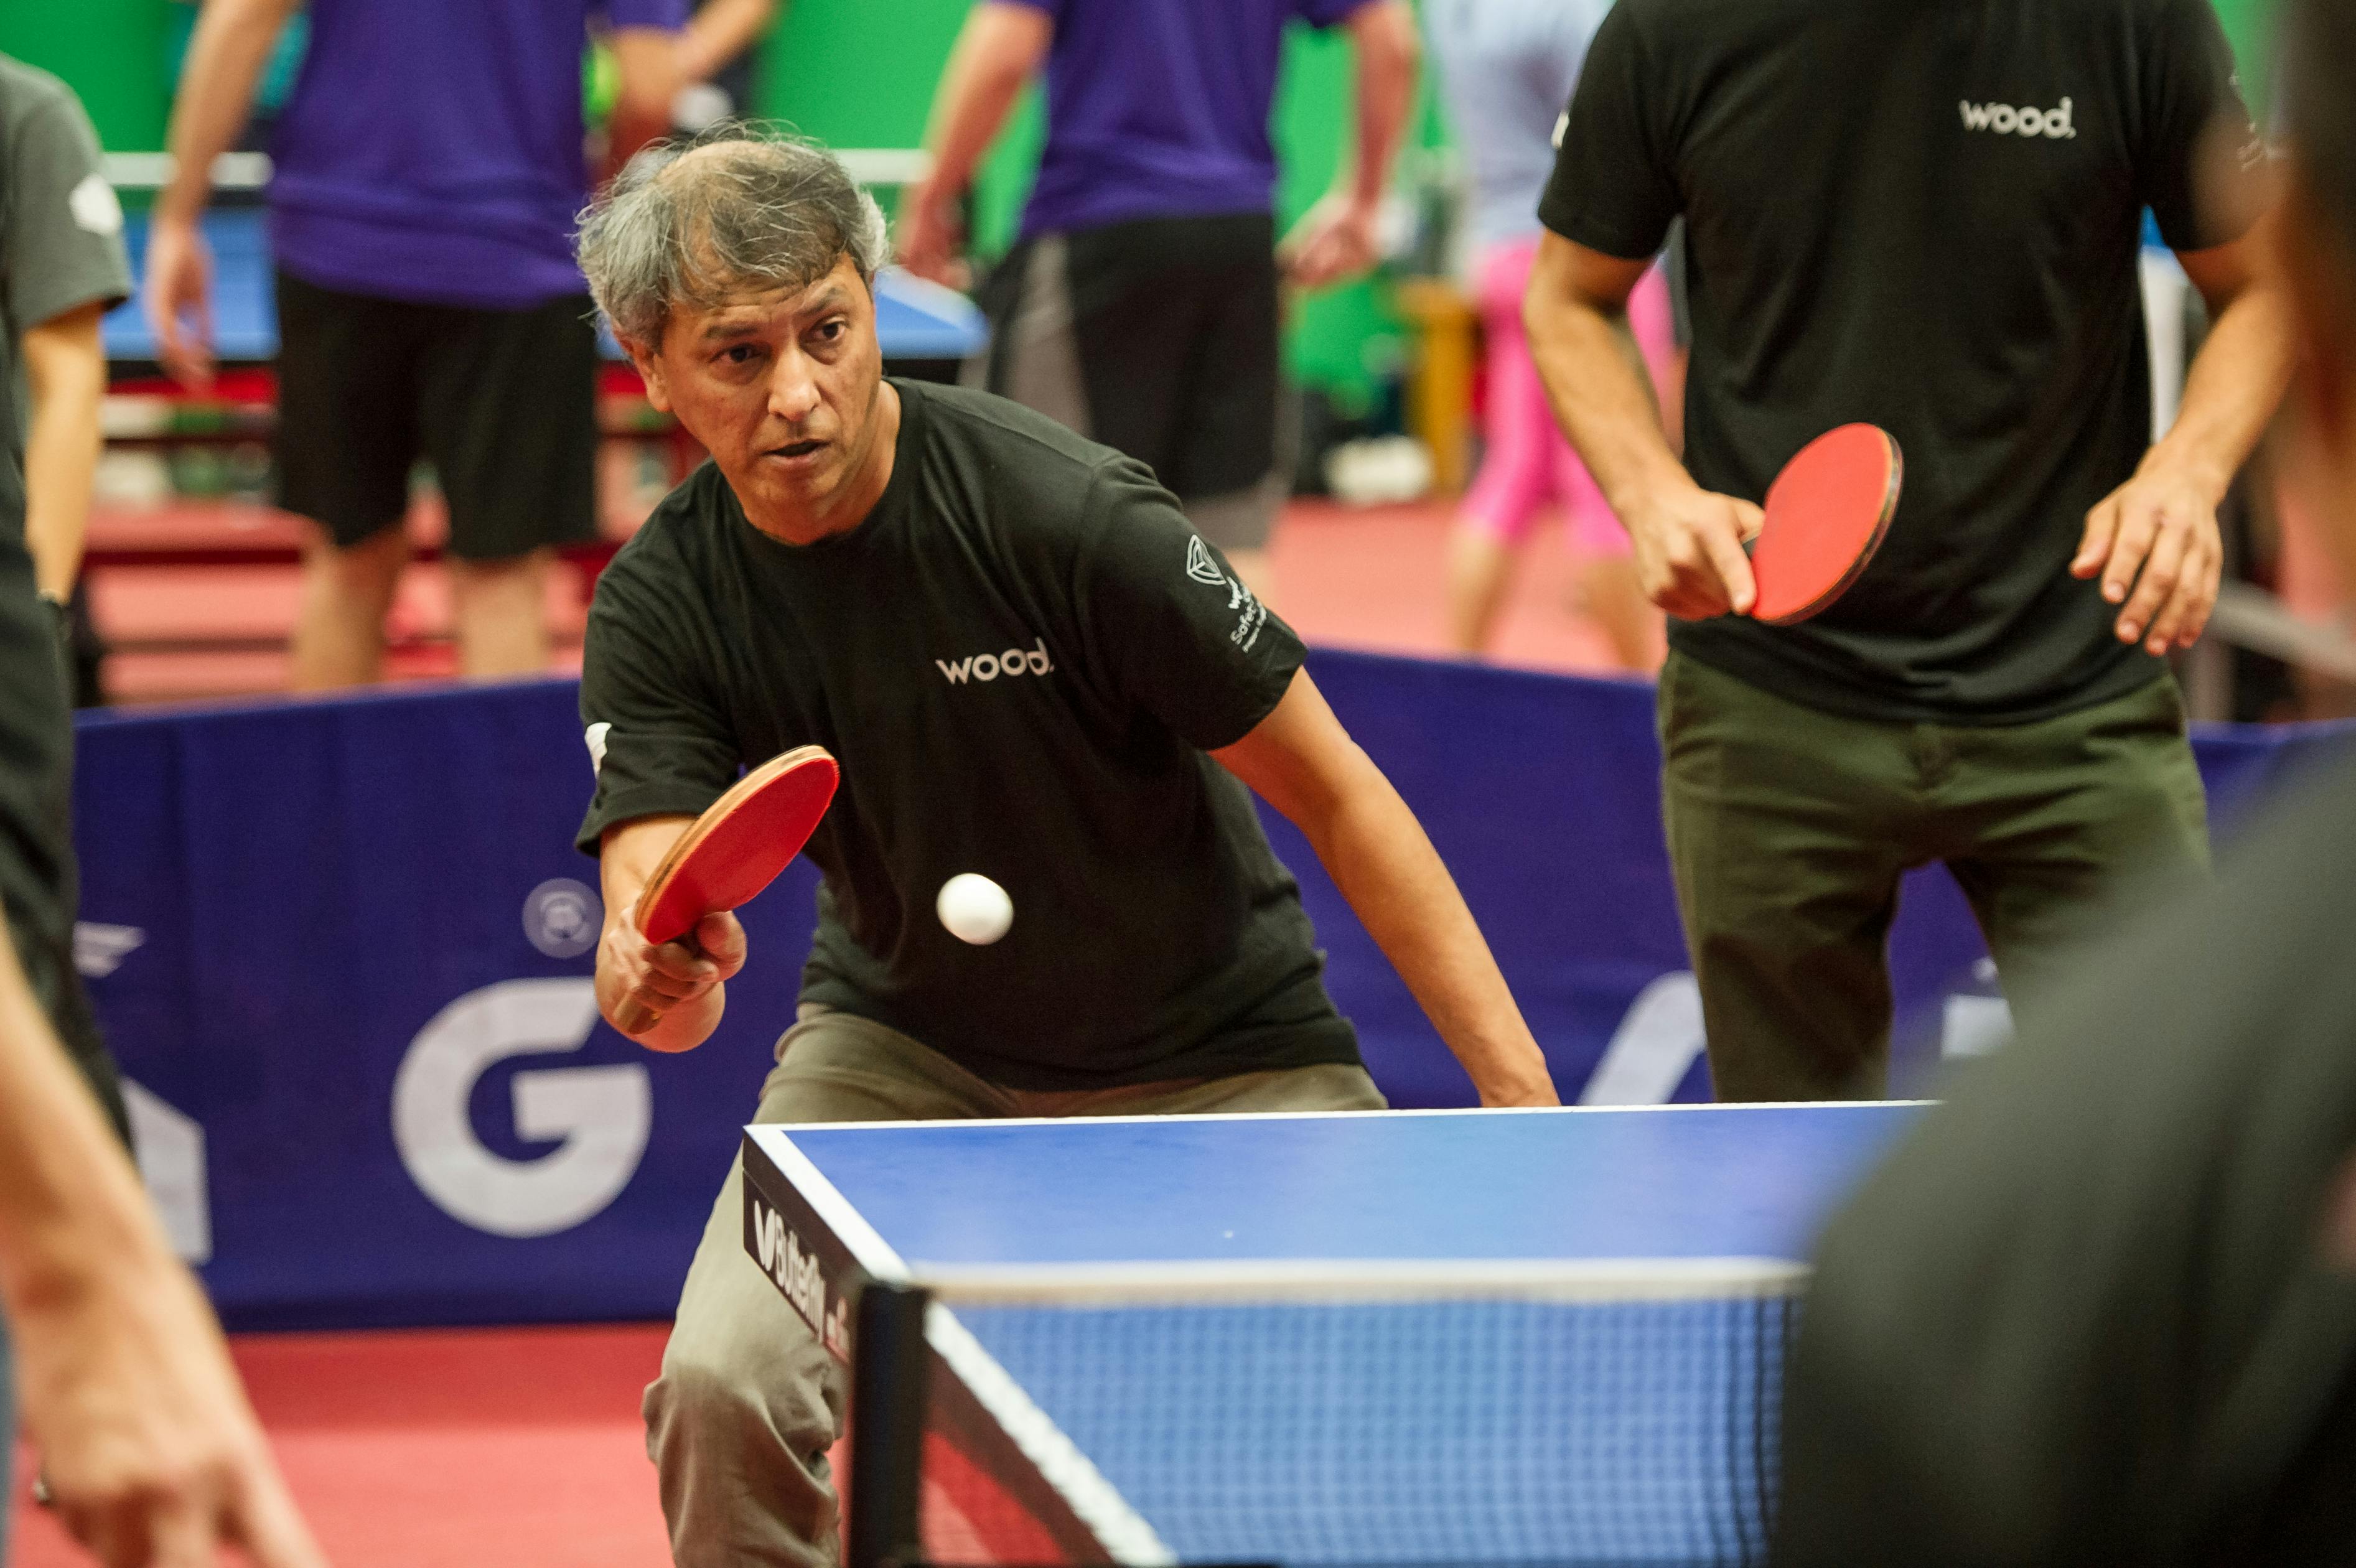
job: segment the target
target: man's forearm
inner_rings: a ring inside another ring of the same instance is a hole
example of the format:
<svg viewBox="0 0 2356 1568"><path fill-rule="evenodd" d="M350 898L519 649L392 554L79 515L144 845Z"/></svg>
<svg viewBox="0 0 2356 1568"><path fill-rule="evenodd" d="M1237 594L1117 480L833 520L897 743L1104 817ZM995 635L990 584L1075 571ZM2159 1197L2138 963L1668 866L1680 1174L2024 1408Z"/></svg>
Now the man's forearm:
<svg viewBox="0 0 2356 1568"><path fill-rule="evenodd" d="M1415 816L1370 762L1363 776L1309 834L1318 858L1488 1103L1551 1103L1553 1093L1546 1063L1461 893Z"/></svg>
<svg viewBox="0 0 2356 1568"><path fill-rule="evenodd" d="M213 162L233 144L250 115L255 86L279 33L293 8L292 0L206 0L192 34L170 125L168 145L176 162L172 178L155 203L159 217L193 221L209 199Z"/></svg>
<svg viewBox="0 0 2356 1568"><path fill-rule="evenodd" d="M48 323L26 334L27 360L32 400L25 458L27 544L34 559L37 584L42 593L60 600L70 595L80 568L102 440L100 417L106 376L94 305L61 328Z"/></svg>
<svg viewBox="0 0 2356 1568"><path fill-rule="evenodd" d="M1377 0L1376 14L1355 35L1356 139L1349 179L1352 198L1370 208L1383 198L1414 102L1419 45L1412 19L1400 7Z"/></svg>
<svg viewBox="0 0 2356 1568"><path fill-rule="evenodd" d="M616 30L610 38L618 80L616 95L607 129L609 160L616 170L643 147L669 131L672 103L681 80L680 43L678 35L658 27L629 27Z"/></svg>
<svg viewBox="0 0 2356 1568"><path fill-rule="evenodd" d="M920 195L936 201L955 200L971 183L974 173L1052 38L1052 28L1044 15L1027 6L983 4L972 9L953 49L925 137L931 162Z"/></svg>
<svg viewBox="0 0 2356 1568"><path fill-rule="evenodd" d="M2293 351L2288 308L2278 289L2255 283L2236 295L2219 315L2190 369L2176 421L2145 458L2144 471L2170 467L2191 477L2213 503L2221 500L2279 406L2292 371Z"/></svg>
<svg viewBox="0 0 2356 1568"><path fill-rule="evenodd" d="M1608 312L1587 300L1561 295L1534 284L1525 308L1528 342L1556 417L1614 510L1627 517L1637 496L1687 477L1664 430L1652 385L1623 311Z"/></svg>
<svg viewBox="0 0 2356 1568"><path fill-rule="evenodd" d="M679 38L678 66L682 79L695 81L707 80L759 41L776 16L776 0L710 0L690 17ZM738 105L739 112L748 112L749 106Z"/></svg>
<svg viewBox="0 0 2356 1568"><path fill-rule="evenodd" d="M36 1307L70 1298L107 1273L139 1262L167 1263L170 1257L133 1168L39 1008L5 936L0 936L0 1306L11 1316L30 1316Z"/></svg>

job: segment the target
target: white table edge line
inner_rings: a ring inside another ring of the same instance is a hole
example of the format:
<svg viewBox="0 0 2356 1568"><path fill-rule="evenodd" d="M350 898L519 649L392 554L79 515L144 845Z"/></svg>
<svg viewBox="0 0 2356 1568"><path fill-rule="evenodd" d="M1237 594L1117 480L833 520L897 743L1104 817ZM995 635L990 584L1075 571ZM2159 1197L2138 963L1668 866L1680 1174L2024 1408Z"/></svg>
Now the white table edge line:
<svg viewBox="0 0 2356 1568"><path fill-rule="evenodd" d="M754 1125L744 1128L776 1165L779 1171L868 1274L876 1279L897 1283L907 1283L911 1272L898 1254L780 1127Z"/></svg>
<svg viewBox="0 0 2356 1568"><path fill-rule="evenodd" d="M962 1131L1023 1126L1064 1126L1207 1122L1273 1123L1286 1121L1362 1120L1569 1115L1607 1115L1710 1111L1728 1112L1914 1108L1936 1105L1934 1100L1874 1100L1870 1101L1707 1103L1634 1106L1469 1107L1402 1109L1376 1111L1280 1111L1248 1113L1183 1113L828 1123L769 1124L791 1131L855 1132L919 1128Z"/></svg>

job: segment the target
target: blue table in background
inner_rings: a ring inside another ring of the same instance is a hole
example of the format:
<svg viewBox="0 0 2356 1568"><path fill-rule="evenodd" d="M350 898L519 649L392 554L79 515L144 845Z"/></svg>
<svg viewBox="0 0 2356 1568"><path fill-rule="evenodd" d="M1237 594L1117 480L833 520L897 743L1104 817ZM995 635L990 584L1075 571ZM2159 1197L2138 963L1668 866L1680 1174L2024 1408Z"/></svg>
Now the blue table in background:
<svg viewBox="0 0 2356 1568"><path fill-rule="evenodd" d="M209 210L203 221L215 260L213 311L217 357L225 366L262 365L274 357L278 344L266 214L259 208L231 207ZM896 369L954 363L979 350L988 339L980 314L964 296L888 268L877 279L877 329L885 360ZM102 332L108 358L121 375L152 368L156 358L155 339L135 299L106 315ZM144 277L146 223L143 215L129 219L125 234L135 276ZM617 345L607 335L602 339L609 359L623 358Z"/></svg>

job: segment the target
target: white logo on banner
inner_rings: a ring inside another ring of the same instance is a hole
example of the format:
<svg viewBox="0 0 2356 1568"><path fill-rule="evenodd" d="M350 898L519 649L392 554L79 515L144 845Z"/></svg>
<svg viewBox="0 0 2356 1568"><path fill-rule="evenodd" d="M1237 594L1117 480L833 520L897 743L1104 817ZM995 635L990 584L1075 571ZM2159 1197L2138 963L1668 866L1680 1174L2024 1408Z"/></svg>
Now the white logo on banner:
<svg viewBox="0 0 2356 1568"><path fill-rule="evenodd" d="M198 1123L127 1077L121 1081L139 1168L166 1236L177 1256L194 1264L208 1262L212 1257L205 1133Z"/></svg>
<svg viewBox="0 0 2356 1568"><path fill-rule="evenodd" d="M1706 1047L1701 1002L1696 978L1690 972L1677 971L1660 976L1647 985L1632 1004L1580 1095L1580 1104L1592 1105L1635 1105L1666 1104Z"/></svg>
<svg viewBox="0 0 2356 1568"><path fill-rule="evenodd" d="M522 1238L571 1229L604 1211L626 1186L644 1154L651 1122L650 1078L639 1063L546 1069L516 1073L512 1092L516 1132L526 1140L560 1142L559 1148L536 1159L514 1160L487 1148L475 1134L468 1107L477 1083L492 1065L518 1055L571 1053L585 1043L598 1018L593 983L588 977L513 980L477 989L449 1004L417 1035L395 1078L392 1112L396 1145L412 1179L438 1207L468 1225L496 1234Z"/></svg>
<svg viewBox="0 0 2356 1568"><path fill-rule="evenodd" d="M526 937L538 951L552 958L571 958L587 952L598 944L604 911L601 898L594 890L573 879L552 879L535 887L524 901L522 919Z"/></svg>
<svg viewBox="0 0 2356 1568"><path fill-rule="evenodd" d="M145 944L146 933L138 927L83 921L76 923L73 934L74 966L82 976L98 980L112 976L130 954Z"/></svg>

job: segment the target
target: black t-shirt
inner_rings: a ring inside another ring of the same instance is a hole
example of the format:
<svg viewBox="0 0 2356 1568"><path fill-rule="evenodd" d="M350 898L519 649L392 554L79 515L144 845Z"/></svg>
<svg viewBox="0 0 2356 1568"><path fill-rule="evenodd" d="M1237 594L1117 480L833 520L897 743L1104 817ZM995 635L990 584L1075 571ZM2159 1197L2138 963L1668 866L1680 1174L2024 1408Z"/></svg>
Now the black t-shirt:
<svg viewBox="0 0 2356 1568"><path fill-rule="evenodd" d="M1781 1562L1826 1568L1869 1564L2325 1563L2356 1556L2356 1278L2320 1246L2323 1221L2356 1141L2356 769L2319 780L2227 859L2220 885L2087 955L2079 991L2053 998L2016 1042L1973 1069L1829 1226L1784 1398Z"/></svg>
<svg viewBox="0 0 2356 1568"><path fill-rule="evenodd" d="M2137 267L2144 209L2176 250L2205 249L2239 236L2254 218L2258 148L2208 0L1620 0L1598 31L1571 105L1540 217L1554 232L1610 256L1651 256L1682 214L1693 344L1685 423L1687 468L1705 488L1759 501L1783 462L1817 433L1855 420L1890 429L1904 451L1903 497L1879 556L1840 602L1813 622L1781 629L1735 616L1672 624L1675 647L1725 672L1830 711L1898 721L2024 722L2117 696L2158 674L2159 662L2117 640L2098 586L2067 574L2088 510L2129 476L2149 443L2149 382Z"/></svg>
<svg viewBox="0 0 2356 1568"><path fill-rule="evenodd" d="M1273 857L1244 787L1205 752L1240 740L1275 708L1301 664L1301 642L1236 580L1143 466L1005 400L895 379L903 414L890 486L857 529L811 546L788 546L753 528L719 471L707 464L669 497L601 577L588 624L581 703L600 780L578 842L592 854L607 826L652 814L701 812L747 766L806 742L826 746L842 766L841 789L808 850L825 874L802 998L877 1019L1008 1087L1056 1090L1357 1060L1355 1032L1332 1007L1296 883ZM949 935L934 912L942 882L962 871L987 875L1012 895L1014 923L997 944L972 947Z"/></svg>

